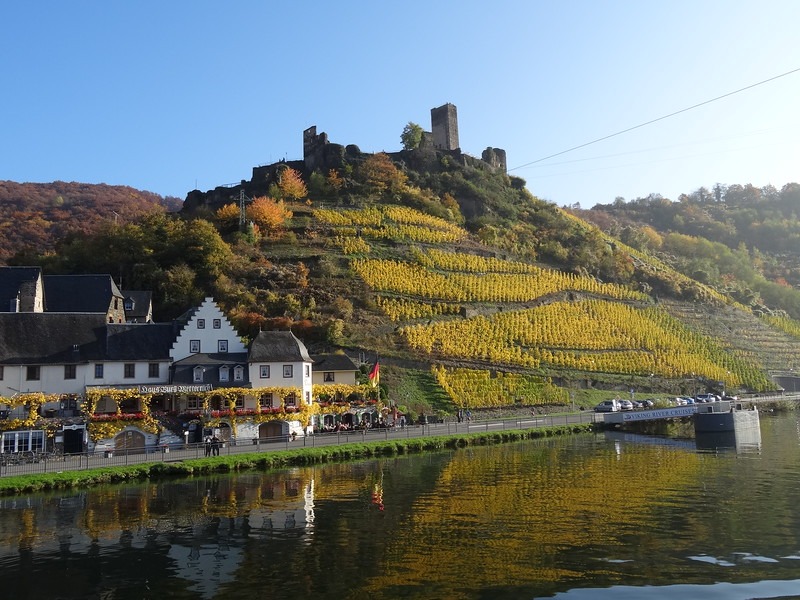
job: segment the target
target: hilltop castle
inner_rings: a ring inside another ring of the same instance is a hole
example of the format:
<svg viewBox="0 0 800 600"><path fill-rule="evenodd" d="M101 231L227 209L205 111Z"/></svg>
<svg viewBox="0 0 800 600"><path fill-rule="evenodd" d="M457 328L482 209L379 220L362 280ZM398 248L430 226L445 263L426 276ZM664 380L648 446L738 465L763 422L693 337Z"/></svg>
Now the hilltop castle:
<svg viewBox="0 0 800 600"><path fill-rule="evenodd" d="M250 197L266 194L270 184L277 183L280 171L288 166L308 176L316 171L326 173L331 169L340 169L345 165L362 161L370 154L364 153L355 145L344 145L330 142L326 133L322 132L318 134L316 126L312 126L303 131L303 160L289 161L282 160L276 163L253 167L251 181L242 180L240 184L232 186L220 186L205 193L198 190L190 191L184 203L184 211L191 211L201 208L214 210L239 198L241 192ZM503 172L507 171L506 153L504 149L488 147L483 151L480 160L464 153L460 150L457 110L455 104L447 103L431 110L431 131L424 131L419 150L424 150L445 153L464 165L489 167ZM412 150L388 153L393 160L405 160Z"/></svg>

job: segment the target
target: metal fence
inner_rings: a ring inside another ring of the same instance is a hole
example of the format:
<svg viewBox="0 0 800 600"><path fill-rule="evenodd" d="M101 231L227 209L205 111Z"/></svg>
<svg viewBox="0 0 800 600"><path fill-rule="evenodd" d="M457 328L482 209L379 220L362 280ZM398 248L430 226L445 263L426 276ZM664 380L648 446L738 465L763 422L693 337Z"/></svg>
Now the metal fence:
<svg viewBox="0 0 800 600"><path fill-rule="evenodd" d="M545 415L533 415L528 418L464 422L450 421L408 425L404 427L378 428L321 433L293 438L289 436L241 439L221 442L216 452L207 454L208 447L203 443L109 450L100 452L59 455L44 453L28 453L0 454L0 476L50 473L157 462L176 462L208 456L280 451L303 448L442 435L449 435L592 423L602 419L593 413L587 412L553 416Z"/></svg>

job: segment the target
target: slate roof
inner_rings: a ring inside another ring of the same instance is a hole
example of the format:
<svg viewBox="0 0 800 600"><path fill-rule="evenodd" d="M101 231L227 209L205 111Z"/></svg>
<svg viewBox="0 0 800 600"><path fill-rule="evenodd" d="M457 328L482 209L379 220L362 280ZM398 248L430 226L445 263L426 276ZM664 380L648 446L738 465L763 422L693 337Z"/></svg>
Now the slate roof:
<svg viewBox="0 0 800 600"><path fill-rule="evenodd" d="M125 300L129 299L133 301L133 310L125 310L126 319L132 320L135 319L146 319L150 313L152 302L152 291L122 290L122 295Z"/></svg>
<svg viewBox="0 0 800 600"><path fill-rule="evenodd" d="M11 302L17 298L21 285L26 282L35 281L41 273L41 267L0 267L0 312L11 312Z"/></svg>
<svg viewBox="0 0 800 600"><path fill-rule="evenodd" d="M63 313L78 312L88 313L95 312L107 313L114 295L122 299L122 294L110 275L45 275L43 279L46 305L46 311Z"/></svg>
<svg viewBox="0 0 800 600"><path fill-rule="evenodd" d="M197 384L194 380L194 367L199 366L205 367L203 383L209 383L216 387L250 387L249 376L247 364L247 353L195 353L173 364L173 371L172 382L178 384ZM219 367L225 365L230 366L229 381L219 382ZM238 365L242 366L244 379L240 381L233 381L233 368Z"/></svg>
<svg viewBox="0 0 800 600"><path fill-rule="evenodd" d="M359 369L352 360L346 354L327 354L323 355L315 355L311 357L314 362L314 371L321 371L330 372L339 371L347 371L349 372L358 371Z"/></svg>
<svg viewBox="0 0 800 600"><path fill-rule="evenodd" d="M108 323L106 333L106 342L105 349L107 360L123 361L146 360L169 360L171 347L174 340L174 331L171 323L140 323L112 324Z"/></svg>
<svg viewBox="0 0 800 600"><path fill-rule="evenodd" d="M74 364L103 359L106 327L105 314L69 313L0 313L0 364Z"/></svg>
<svg viewBox="0 0 800 600"><path fill-rule="evenodd" d="M313 362L304 344L290 331L261 331L250 344L249 350L250 362Z"/></svg>

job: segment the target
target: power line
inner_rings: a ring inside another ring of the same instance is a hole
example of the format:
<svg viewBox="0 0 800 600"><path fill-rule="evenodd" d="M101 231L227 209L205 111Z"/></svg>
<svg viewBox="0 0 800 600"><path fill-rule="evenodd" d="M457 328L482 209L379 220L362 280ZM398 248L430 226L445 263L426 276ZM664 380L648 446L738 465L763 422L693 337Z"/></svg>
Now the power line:
<svg viewBox="0 0 800 600"><path fill-rule="evenodd" d="M781 74L722 95L668 114L614 133L547 156L510 169L509 171L517 170L573 151L611 138L657 122L705 105L764 84L800 71L800 68L797 68Z"/></svg>

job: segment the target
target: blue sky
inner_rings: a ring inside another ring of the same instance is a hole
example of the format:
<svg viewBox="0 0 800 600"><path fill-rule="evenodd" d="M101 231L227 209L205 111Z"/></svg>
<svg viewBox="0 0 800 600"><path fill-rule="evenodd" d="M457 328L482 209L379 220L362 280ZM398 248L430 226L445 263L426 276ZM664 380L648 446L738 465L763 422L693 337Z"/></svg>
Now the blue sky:
<svg viewBox="0 0 800 600"><path fill-rule="evenodd" d="M302 157L302 131L313 124L337 143L358 145L363 151L399 150L402 127L410 120L430 129L430 109L450 101L458 107L461 150L479 156L486 146L505 148L511 172L525 179L532 194L561 205L579 203L584 207L659 193L668 198L716 183L782 186L800 180L800 71L639 129L533 165L528 163L800 68L800 2L769 0L506 1L311 2L170 0L123 2L84 0L10 0L0 5L0 58L5 85L0 96L0 180L43 182L58 180L125 185L182 198L195 187L203 190L249 178L253 166Z"/></svg>

